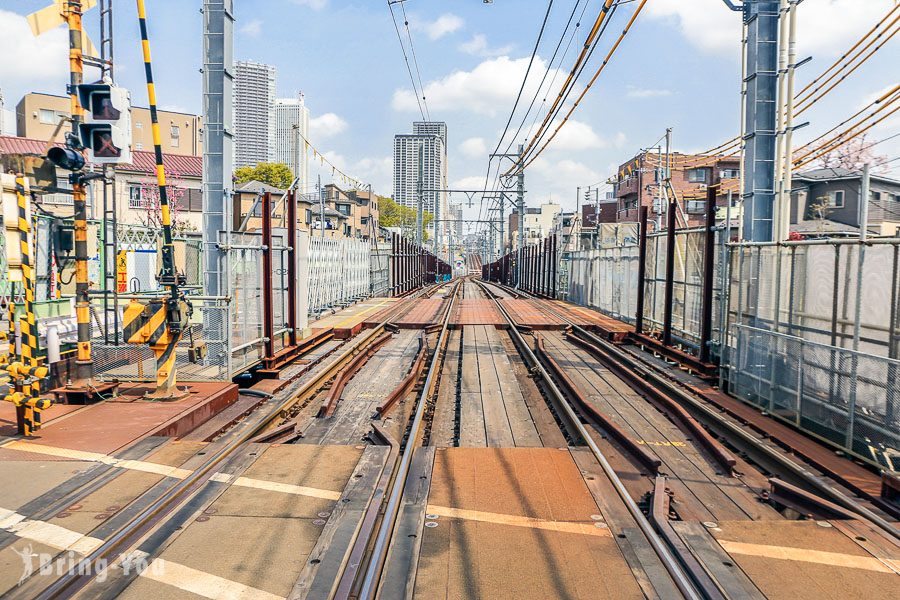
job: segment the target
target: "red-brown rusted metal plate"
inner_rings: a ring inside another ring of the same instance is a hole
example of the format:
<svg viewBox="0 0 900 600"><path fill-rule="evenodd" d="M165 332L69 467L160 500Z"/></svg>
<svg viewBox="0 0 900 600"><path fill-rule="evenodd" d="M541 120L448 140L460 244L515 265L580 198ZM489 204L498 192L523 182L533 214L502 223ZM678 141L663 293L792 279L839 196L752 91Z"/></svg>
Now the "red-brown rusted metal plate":
<svg viewBox="0 0 900 600"><path fill-rule="evenodd" d="M466 298L459 300L450 321L450 327L456 327L466 325L488 325L501 326L507 324L497 309L494 301L487 299L476 299Z"/></svg>

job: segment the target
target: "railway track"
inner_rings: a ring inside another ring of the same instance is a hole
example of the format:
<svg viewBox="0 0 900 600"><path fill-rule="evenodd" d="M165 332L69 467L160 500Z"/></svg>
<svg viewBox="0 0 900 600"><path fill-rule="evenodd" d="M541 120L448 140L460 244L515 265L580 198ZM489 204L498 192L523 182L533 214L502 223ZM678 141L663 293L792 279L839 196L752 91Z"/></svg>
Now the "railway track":
<svg viewBox="0 0 900 600"><path fill-rule="evenodd" d="M205 448L199 455L205 455L203 462L161 493L99 544L80 561L80 568L68 571L45 587L41 587L42 580L33 577L8 593L11 598L38 598L44 600L72 597L105 572L108 566L131 558L126 554L142 540L165 528L175 511L189 502L216 474L216 469L222 466L275 424L295 406L305 403L315 396L359 355L363 354L386 332L391 320L399 317L412 307L409 303L397 307L393 314L379 325L364 332L346 345L334 360L312 371L305 367L298 370L296 376L311 374L303 381L287 387L281 398L274 397L245 419L240 427L235 427L221 436L213 446ZM414 298L427 298L437 290L430 286L413 295Z"/></svg>
<svg viewBox="0 0 900 600"><path fill-rule="evenodd" d="M201 522L221 506L223 489L241 478L245 487L320 497L318 541L302 562L287 569L295 583L286 598L484 597L492 589L518 597L660 597L707 598L820 597L808 583L797 583L789 595L776 593L769 576L789 561L764 554L791 551L788 542L766 546L790 524L815 526L796 530L800 536L832 535L867 552L864 560L846 548L841 556L864 565L863 575L900 574L895 566L896 527L878 510L696 398L652 363L579 327L558 304L541 304L568 325L565 330L523 328L507 302L526 297L516 291L467 278L424 290L396 305L380 322L343 343L324 343L311 363L289 366L284 373L294 380L185 462L177 483L160 482L84 559L93 565L171 557L171 544L194 518ZM305 468L331 478L328 457L362 452L343 492L266 481L259 473L238 477L257 456L278 448L311 449ZM96 568L46 581L34 577L10 592L10 597L112 597L131 589L137 574L98 581ZM877 585L862 578L842 580L848 594ZM766 557L763 568L745 562L743 551ZM795 560L837 560L813 554ZM516 548L512 563L504 555L503 548ZM428 306L441 306L427 319Z"/></svg>

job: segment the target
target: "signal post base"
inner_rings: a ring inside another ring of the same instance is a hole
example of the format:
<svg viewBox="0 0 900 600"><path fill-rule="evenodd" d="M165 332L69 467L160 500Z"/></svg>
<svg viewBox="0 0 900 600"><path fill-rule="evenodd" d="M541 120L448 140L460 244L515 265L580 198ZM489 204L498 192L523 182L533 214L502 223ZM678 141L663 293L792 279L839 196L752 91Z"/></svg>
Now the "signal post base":
<svg viewBox="0 0 900 600"><path fill-rule="evenodd" d="M94 403L106 399L111 396L117 396L120 384L117 380L110 382L74 383L61 387L50 390L49 393L53 394L57 403L82 405Z"/></svg>

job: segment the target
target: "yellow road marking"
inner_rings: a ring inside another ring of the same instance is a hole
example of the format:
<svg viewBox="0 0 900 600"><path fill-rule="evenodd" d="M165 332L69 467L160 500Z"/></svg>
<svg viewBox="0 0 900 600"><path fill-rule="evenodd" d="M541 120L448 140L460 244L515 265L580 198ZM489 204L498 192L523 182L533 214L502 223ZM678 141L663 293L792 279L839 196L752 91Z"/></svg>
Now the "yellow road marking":
<svg viewBox="0 0 900 600"><path fill-rule="evenodd" d="M351 322L357 319L361 316L370 312L380 307L385 304L394 302L392 301L394 300L386 299L377 304L372 306L353 315L349 316L332 327L335 328L339 328L350 322Z"/></svg>
<svg viewBox="0 0 900 600"><path fill-rule="evenodd" d="M183 565L159 558L153 560L146 570L141 571L141 577L169 585L188 592L212 599L224 598L246 600L284 600L280 596Z"/></svg>
<svg viewBox="0 0 900 600"><path fill-rule="evenodd" d="M716 540L730 554L734 554L767 558L822 564L835 567L854 568L883 573L897 573L900 568L900 559L888 559L884 561L871 556L862 556L790 547L765 545L722 540Z"/></svg>
<svg viewBox="0 0 900 600"><path fill-rule="evenodd" d="M522 516L448 507L429 504L426 509L427 513L444 517L485 522L527 528L595 536L610 537L611 533L608 528L599 528L593 523L551 521Z"/></svg>

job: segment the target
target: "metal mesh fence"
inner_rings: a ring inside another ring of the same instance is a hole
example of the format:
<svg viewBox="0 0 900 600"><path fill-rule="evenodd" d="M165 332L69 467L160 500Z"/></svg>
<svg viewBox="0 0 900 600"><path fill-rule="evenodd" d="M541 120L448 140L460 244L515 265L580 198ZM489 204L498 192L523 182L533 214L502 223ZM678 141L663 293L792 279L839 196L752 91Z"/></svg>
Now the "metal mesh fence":
<svg viewBox="0 0 900 600"><path fill-rule="evenodd" d="M639 255L637 245L632 243L628 245L604 247L594 250L575 252L571 254L569 261L570 274L568 300L592 308L621 320L633 322L635 316L638 286L637 281Z"/></svg>
<svg viewBox="0 0 900 600"><path fill-rule="evenodd" d="M732 393L744 400L759 406L768 412L826 440L859 457L880 466L895 470L900 459L900 361L811 341L797 337L743 325L733 325L732 330L734 344L729 353L728 369Z"/></svg>
<svg viewBox="0 0 900 600"><path fill-rule="evenodd" d="M231 380L233 373L230 368L226 341L220 333L227 331L228 307L224 301L204 301L192 300L194 308L189 327L176 347L176 358L177 380L183 381ZM133 382L154 381L156 376L156 356L147 344L106 343L100 331L95 328L92 344L92 354L98 379L107 381L115 379L120 381ZM207 356L198 363L190 362L188 354L192 337L195 342L206 342L208 349Z"/></svg>
<svg viewBox="0 0 900 600"><path fill-rule="evenodd" d="M371 296L380 297L389 295L390 291L390 265L391 243L377 242L372 244L371 249L370 263L371 281Z"/></svg>
<svg viewBox="0 0 900 600"><path fill-rule="evenodd" d="M368 242L356 240L345 240L321 238L311 238L309 252L309 314L314 315L331 308L344 306L368 296L370 292L370 248Z"/></svg>
<svg viewBox="0 0 900 600"><path fill-rule="evenodd" d="M262 253L262 236L258 233L231 233L231 242L228 254L228 291L231 298L229 337L233 370L240 371L259 362L264 356L263 340Z"/></svg>

